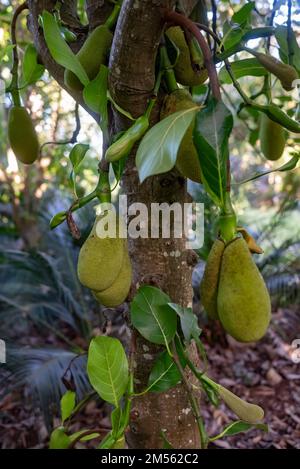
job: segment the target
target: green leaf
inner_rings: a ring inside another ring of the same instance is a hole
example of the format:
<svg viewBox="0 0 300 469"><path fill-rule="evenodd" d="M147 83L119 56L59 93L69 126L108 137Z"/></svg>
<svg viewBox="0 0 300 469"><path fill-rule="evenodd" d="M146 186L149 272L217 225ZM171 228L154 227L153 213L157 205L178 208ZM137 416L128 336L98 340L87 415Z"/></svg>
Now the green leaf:
<svg viewBox="0 0 300 469"><path fill-rule="evenodd" d="M96 438L99 438L100 433L94 432L96 433L90 433L92 434L82 436L79 441L89 441ZM77 439L80 435L83 435L87 430L85 429L83 429L70 435L69 436L71 442L72 442Z"/></svg>
<svg viewBox="0 0 300 469"><path fill-rule="evenodd" d="M181 380L181 375L175 363L168 353L167 351L160 353L154 364L148 379L148 390L152 392L164 392L173 387L177 385ZM183 368L185 368L186 362L182 355L178 354L180 362Z"/></svg>
<svg viewBox="0 0 300 469"><path fill-rule="evenodd" d="M186 342L190 342L193 337L199 337L202 332L198 325L198 320L196 316L193 312L192 308L186 308L174 303L169 303L169 305L178 315L180 319L181 327L184 337Z"/></svg>
<svg viewBox="0 0 300 469"><path fill-rule="evenodd" d="M240 185L252 181L266 175L270 174L270 173L279 171L282 172L289 171L295 169L297 166L300 158L300 154L294 154L294 155L289 161L278 168L273 169L269 170L259 173L257 173L251 177L245 180L239 182L234 184Z"/></svg>
<svg viewBox="0 0 300 469"><path fill-rule="evenodd" d="M44 10L42 17L42 21L44 33L45 40L51 54L54 60L59 64L69 70L73 72L78 78L85 87L89 83L89 79L84 69L79 60L68 45L64 40L61 35L59 27L54 17L48 11Z"/></svg>
<svg viewBox="0 0 300 469"><path fill-rule="evenodd" d="M89 149L89 145L88 144L84 144L78 143L79 144L75 144L70 153L69 157L73 168L71 172L70 177L72 184L73 191L77 198L76 183L76 177L79 171L79 169L80 165Z"/></svg>
<svg viewBox="0 0 300 469"><path fill-rule="evenodd" d="M174 338L176 332L177 322L177 316L175 312L168 304L170 300L169 296L157 288L149 286L140 287L131 304L131 318L133 326L137 329L142 336L152 343L164 345L166 346L170 355L171 355L168 346L169 342Z"/></svg>
<svg viewBox="0 0 300 469"><path fill-rule="evenodd" d="M267 75L267 70L260 64L256 58L252 58L248 59L244 59L231 62L231 68L234 75L236 79L246 76L263 76ZM231 78L228 73L224 65L219 72L219 79L221 83L227 84L231 84L232 82Z"/></svg>
<svg viewBox="0 0 300 469"><path fill-rule="evenodd" d="M225 49L227 50L233 47L240 42L245 34L251 29L249 25L251 17L251 13L255 6L255 2L249 2L242 7L234 14L229 22L225 21L223 28L223 38L222 43Z"/></svg>
<svg viewBox="0 0 300 469"><path fill-rule="evenodd" d="M114 338L103 336L99 336L92 340L89 347L87 370L90 382L93 387L102 399L112 404L116 407L119 407L119 402L126 389L128 381L128 361L123 347L120 341Z"/></svg>
<svg viewBox="0 0 300 469"><path fill-rule="evenodd" d="M241 421L236 421L231 423L227 426L224 429L221 433L208 439L212 442L217 440L226 436L232 436L243 432L247 432L249 430L253 428L261 430L265 432L268 432L268 426L265 424L252 424Z"/></svg>
<svg viewBox="0 0 300 469"><path fill-rule="evenodd" d="M98 445L98 449L109 449L113 448L114 445L116 441L114 436L113 436L111 432L109 432L104 438L101 442L99 446Z"/></svg>
<svg viewBox="0 0 300 469"><path fill-rule="evenodd" d="M43 65L39 64L37 60L38 58L37 50L33 44L29 44L26 48L24 55L22 66L22 71L23 79L21 87L27 86L34 83L40 79L44 72L45 68Z"/></svg>
<svg viewBox="0 0 300 469"><path fill-rule="evenodd" d="M216 205L222 208L225 202L226 182L226 165L229 154L228 145L228 141L233 125L233 119L230 112L223 103L212 98L205 109L197 113L194 131L194 143L197 150L202 173L202 181L206 190Z"/></svg>
<svg viewBox="0 0 300 469"><path fill-rule="evenodd" d="M291 49L292 55L292 64L297 70L300 74L300 48L297 41L294 31L292 30L290 34L289 41L288 45L288 30L287 26L282 26L277 26L275 32L275 36L279 46L279 52L281 60L286 63L289 63L289 48Z"/></svg>
<svg viewBox="0 0 300 469"><path fill-rule="evenodd" d="M122 418L122 409L119 407L118 407L114 409L111 414L112 434L115 438L118 438L119 436L119 432L121 424Z"/></svg>
<svg viewBox="0 0 300 469"><path fill-rule="evenodd" d="M105 65L101 65L100 70L98 74L95 79L90 82L84 89L83 93L83 97L85 102L90 108L94 112L99 114L101 118L100 125L103 132L107 132L108 119L107 106L107 96L108 74L108 69Z"/></svg>
<svg viewBox="0 0 300 469"><path fill-rule="evenodd" d="M50 438L49 449L67 449L70 444L71 444L71 440L67 434L65 432L64 427L59 427L55 429L54 429L52 433Z"/></svg>
<svg viewBox="0 0 300 469"><path fill-rule="evenodd" d="M176 112L165 118L150 129L143 138L139 146L136 157L136 164L139 174L140 181L143 182L147 177L166 172L172 169L175 165L180 144L188 128L192 123L199 108L196 104L194 107Z"/></svg>
<svg viewBox="0 0 300 469"><path fill-rule="evenodd" d="M76 395L74 391L68 390L62 397L60 402L61 410L61 414L62 422L64 423L66 419L68 419L72 413L75 407L76 401Z"/></svg>
<svg viewBox="0 0 300 469"><path fill-rule="evenodd" d="M58 212L57 214L53 216L50 222L50 228L53 229L60 225L60 224L66 220L66 213L64 212Z"/></svg>

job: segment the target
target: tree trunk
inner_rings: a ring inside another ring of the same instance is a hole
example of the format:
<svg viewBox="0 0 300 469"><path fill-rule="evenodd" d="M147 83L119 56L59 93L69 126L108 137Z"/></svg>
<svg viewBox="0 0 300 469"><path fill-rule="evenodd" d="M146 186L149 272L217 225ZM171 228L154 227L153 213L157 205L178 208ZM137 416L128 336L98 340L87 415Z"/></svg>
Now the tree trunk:
<svg viewBox="0 0 300 469"><path fill-rule="evenodd" d="M155 83L155 63L158 47L164 26L161 8L173 8L176 0L124 0L115 33L110 59L110 90L116 102L136 117L144 113ZM130 428L127 437L130 448L160 448L164 445L161 434L162 430L174 448L199 448L200 445L196 422L190 407L186 389L180 384L166 393L150 393L135 399L132 408ZM194 258L190 251L186 251L184 239L148 239L128 240L134 273L134 291L143 283L157 286L167 293L173 301L183 306L191 306L192 300L191 277ZM137 202L144 203L150 209L151 203L183 203L188 201L185 181L176 170L159 176L147 179L143 184L139 184L138 175L134 164L135 156L134 152L129 159L122 181L122 192L128 196L128 205ZM150 370L160 348L152 345L137 335L134 358L136 386L139 391L146 387ZM31 26L38 49L47 67L53 75L64 88L62 69L52 62L37 24L37 15L45 8L50 10L55 2L48 0L39 2L42 6L37 7L37 2L29 0L31 15ZM95 26L103 20L103 8L107 8L103 1L87 1L88 15ZM114 132L124 129L129 124L119 115L115 113L112 125ZM190 13L196 1L187 0L183 3L186 12ZM152 114L153 123L159 119L159 103ZM74 96L77 101L82 102L81 96Z"/></svg>

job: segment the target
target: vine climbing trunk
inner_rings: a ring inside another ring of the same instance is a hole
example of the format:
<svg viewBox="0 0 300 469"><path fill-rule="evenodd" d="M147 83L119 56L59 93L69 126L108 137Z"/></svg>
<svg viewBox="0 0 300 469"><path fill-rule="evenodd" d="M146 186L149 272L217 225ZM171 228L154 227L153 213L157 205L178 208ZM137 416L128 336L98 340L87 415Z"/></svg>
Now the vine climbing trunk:
<svg viewBox="0 0 300 469"><path fill-rule="evenodd" d="M169 1L144 1L126 0L123 5L117 26L110 59L110 89L117 103L136 117L144 113L146 105L154 86L156 54L163 29L162 8L171 8L175 2ZM148 393L133 400L130 427L127 437L130 448L159 448L163 446L162 431L174 448L199 448L199 437L196 423L190 406L186 388L181 384L166 393ZM159 287L169 295L173 301L185 306L191 306L192 299L191 278L194 257L185 247L185 239L144 239L140 238L129 242L134 272L134 291L140 284L149 284ZM185 179L175 170L169 173L149 179L140 184L134 162L135 156L134 151L129 159L122 181L122 190L128 197L128 205L139 201L147 206L150 215L151 203L178 203L182 205L188 201ZM135 342L134 359L136 390L141 391L146 388L149 374L159 348L151 345L138 335ZM126 124L119 115L115 115L115 131L123 130ZM159 116L159 104L152 114L153 123L157 121Z"/></svg>

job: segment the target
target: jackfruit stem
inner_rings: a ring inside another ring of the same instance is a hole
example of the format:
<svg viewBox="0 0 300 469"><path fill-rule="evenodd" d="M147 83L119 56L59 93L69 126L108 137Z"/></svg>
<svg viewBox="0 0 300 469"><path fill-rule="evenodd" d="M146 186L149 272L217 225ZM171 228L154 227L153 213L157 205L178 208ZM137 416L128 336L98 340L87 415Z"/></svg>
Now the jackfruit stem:
<svg viewBox="0 0 300 469"><path fill-rule="evenodd" d="M226 192L225 196L225 200L224 207L219 217L218 224L221 236L223 240L227 243L236 237L237 233L237 222L236 217L231 201L229 192Z"/></svg>
<svg viewBox="0 0 300 469"><path fill-rule="evenodd" d="M111 203L111 189L109 179L109 173L106 171L102 171L100 174L99 182L97 188L97 196L101 203Z"/></svg>
<svg viewBox="0 0 300 469"><path fill-rule="evenodd" d="M110 15L107 19L105 23L106 26L111 30L115 25L118 19L119 14L121 9L122 0L119 0L115 5Z"/></svg>
<svg viewBox="0 0 300 469"><path fill-rule="evenodd" d="M160 65L161 67L164 71L165 79L166 79L167 87L170 93L175 92L178 88L178 86L172 66L169 59L165 45L160 46Z"/></svg>

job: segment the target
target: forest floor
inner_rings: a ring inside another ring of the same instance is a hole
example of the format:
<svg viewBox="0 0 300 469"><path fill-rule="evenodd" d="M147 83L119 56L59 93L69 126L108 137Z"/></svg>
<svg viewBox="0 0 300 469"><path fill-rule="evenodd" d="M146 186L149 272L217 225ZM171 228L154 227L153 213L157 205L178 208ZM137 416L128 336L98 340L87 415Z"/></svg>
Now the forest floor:
<svg viewBox="0 0 300 469"><path fill-rule="evenodd" d="M278 309L273 315L272 324L265 338L257 344L240 344L225 337L218 327L205 326L203 336L209 359L209 375L218 382L227 387L242 398L260 405L265 409L265 420L269 427L268 433L256 430L219 440L210 445L210 449L227 448L275 448L280 449L295 448L300 449L300 363L296 364L292 360L292 341L296 338L300 338L300 314L294 309ZM37 409L33 409L26 399L26 390L11 392L0 404L0 448L47 448L49 437L43 418ZM103 403L91 401L79 415L75 424L71 429L75 431L84 428L109 427L108 409ZM216 435L235 417L222 403L217 409L203 401L202 410L206 422L209 435ZM58 425L59 421L53 423Z"/></svg>

